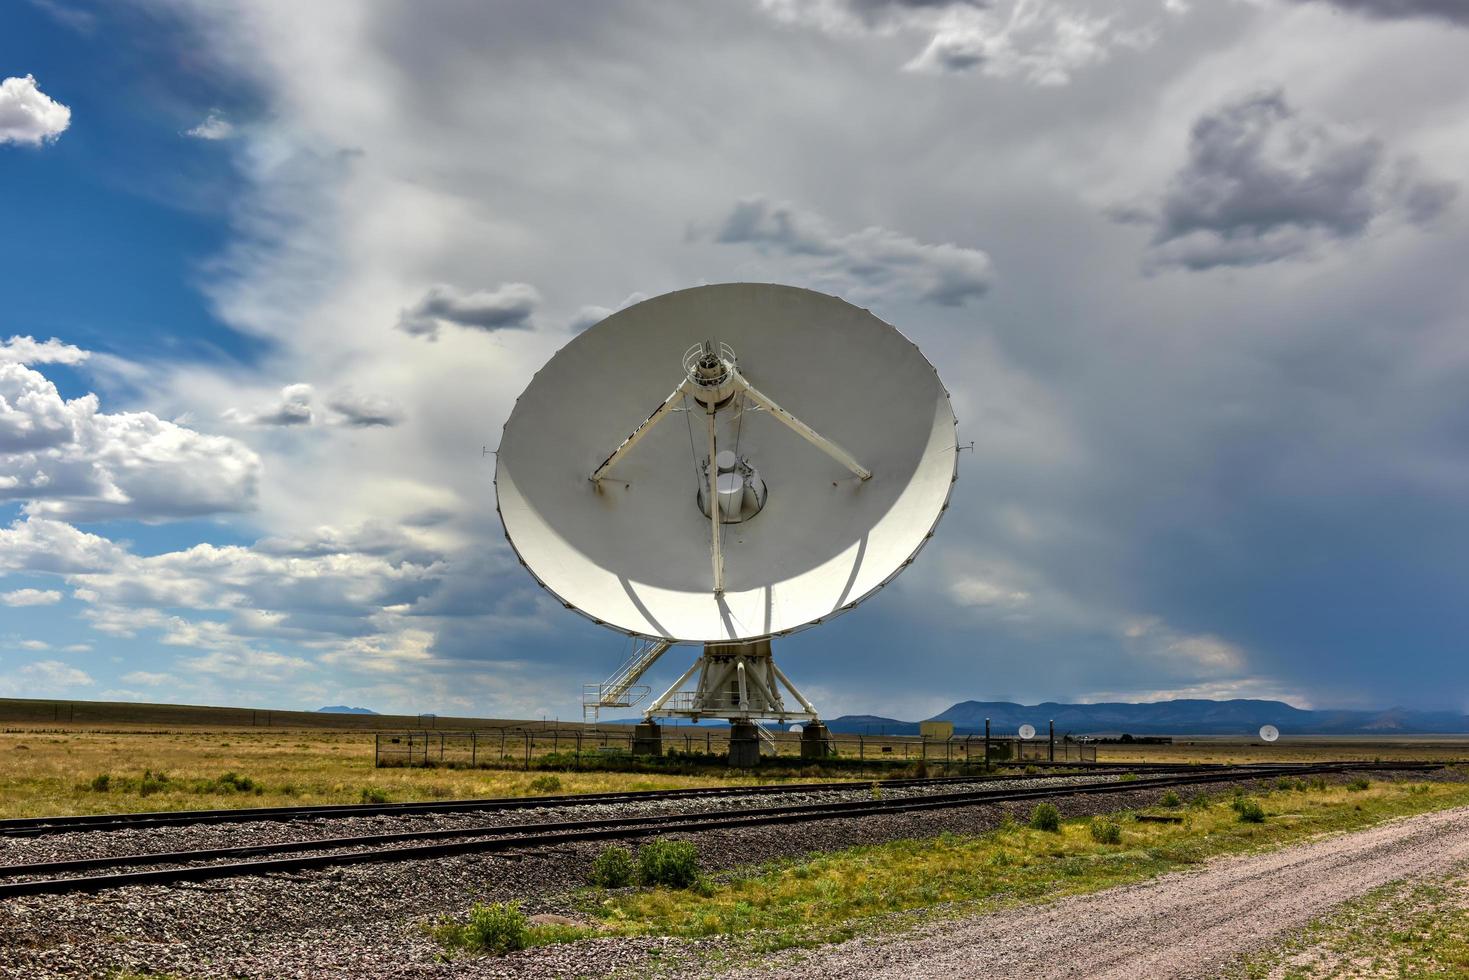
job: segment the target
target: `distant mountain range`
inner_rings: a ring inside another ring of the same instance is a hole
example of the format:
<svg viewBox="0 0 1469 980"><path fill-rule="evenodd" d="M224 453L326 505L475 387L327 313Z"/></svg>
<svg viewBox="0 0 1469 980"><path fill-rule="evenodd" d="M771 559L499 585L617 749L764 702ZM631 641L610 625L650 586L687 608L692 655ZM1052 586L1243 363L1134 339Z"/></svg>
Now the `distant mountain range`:
<svg viewBox="0 0 1469 980"><path fill-rule="evenodd" d="M1045 734L1047 722L1054 719L1057 734L1172 734L1222 735L1255 733L1264 724L1276 725L1283 734L1356 734L1469 733L1469 714L1392 708L1378 711L1329 710L1319 711L1300 709L1279 701L1247 699L1224 700L1182 699L1147 703L1068 704L1049 702L1029 706L1010 702L961 701L929 720L953 722L956 733L983 733L985 719L989 717L992 735L1010 735L1026 722ZM826 722L832 731L855 734L918 734L918 723L870 715L845 715Z"/></svg>
<svg viewBox="0 0 1469 980"><path fill-rule="evenodd" d="M318 709L318 713L334 713L345 714L376 715L378 712L362 707L352 707L344 705L338 705L336 706L326 706Z"/></svg>

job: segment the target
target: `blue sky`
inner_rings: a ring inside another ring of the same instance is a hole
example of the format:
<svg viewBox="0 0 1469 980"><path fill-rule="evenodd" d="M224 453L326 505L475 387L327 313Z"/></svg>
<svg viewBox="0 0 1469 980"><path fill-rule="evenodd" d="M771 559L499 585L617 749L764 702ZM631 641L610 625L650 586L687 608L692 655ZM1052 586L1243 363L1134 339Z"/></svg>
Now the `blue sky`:
<svg viewBox="0 0 1469 980"><path fill-rule="evenodd" d="M533 371L586 324L639 298L703 282L753 279L819 287L871 308L920 343L952 391L966 453L952 509L915 567L857 612L780 642L782 662L825 712L927 716L962 698L1149 699L1177 695L1282 697L1307 706L1468 707L1469 389L1464 162L1469 153L1469 15L1437 0L952 0L770 0L648 5L322 3L26 0L8 7L0 56L0 696L65 696L306 707L351 701L381 710L573 717L580 688L620 663L626 642L559 608L514 563L495 519L487 446ZM682 655L668 657L653 683L680 673Z"/></svg>

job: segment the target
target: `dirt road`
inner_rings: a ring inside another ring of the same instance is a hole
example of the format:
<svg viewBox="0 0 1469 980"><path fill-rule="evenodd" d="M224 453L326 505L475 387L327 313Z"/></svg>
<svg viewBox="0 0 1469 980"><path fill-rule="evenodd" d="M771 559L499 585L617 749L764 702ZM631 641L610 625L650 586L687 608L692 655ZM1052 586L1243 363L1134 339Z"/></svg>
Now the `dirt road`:
<svg viewBox="0 0 1469 980"><path fill-rule="evenodd" d="M836 978L876 976L954 980L970 977L1067 978L1213 977L1240 956L1269 945L1272 939L1381 884L1441 872L1469 858L1469 807L1410 818L1279 852L1217 860L1198 870L1174 874L1145 883L1067 899L1045 906L938 924L917 933L852 941L813 952L783 955L737 976Z"/></svg>

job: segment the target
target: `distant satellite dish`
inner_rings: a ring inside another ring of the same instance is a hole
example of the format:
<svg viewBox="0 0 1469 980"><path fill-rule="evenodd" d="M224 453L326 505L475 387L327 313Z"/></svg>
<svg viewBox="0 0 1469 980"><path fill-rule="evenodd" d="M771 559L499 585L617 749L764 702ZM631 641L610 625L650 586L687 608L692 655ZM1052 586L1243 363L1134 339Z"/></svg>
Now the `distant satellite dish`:
<svg viewBox="0 0 1469 980"><path fill-rule="evenodd" d="M789 732L794 733L800 733L804 731L804 726L800 724L795 724L790 726Z"/></svg>
<svg viewBox="0 0 1469 980"><path fill-rule="evenodd" d="M1259 737L1266 742L1275 742L1281 734L1276 726L1266 724L1259 729Z"/></svg>
<svg viewBox="0 0 1469 980"><path fill-rule="evenodd" d="M1036 734L1036 730L1031 724L1022 724L1017 731L1021 739L1028 740L1034 738Z"/></svg>
<svg viewBox="0 0 1469 980"><path fill-rule="evenodd" d="M957 476L955 420L946 391L929 361L903 335L871 313L831 296L790 286L742 283L703 286L659 296L615 313L571 340L533 377L506 422L495 463L498 510L513 549L538 582L565 606L647 643L601 690L597 705L625 704L628 689L671 643L703 642L706 656L674 688L698 677L698 690L655 699L646 714L817 721L815 710L770 661L769 640L844 613L883 587L911 563L938 524ZM784 707L782 685L802 704L798 710Z"/></svg>

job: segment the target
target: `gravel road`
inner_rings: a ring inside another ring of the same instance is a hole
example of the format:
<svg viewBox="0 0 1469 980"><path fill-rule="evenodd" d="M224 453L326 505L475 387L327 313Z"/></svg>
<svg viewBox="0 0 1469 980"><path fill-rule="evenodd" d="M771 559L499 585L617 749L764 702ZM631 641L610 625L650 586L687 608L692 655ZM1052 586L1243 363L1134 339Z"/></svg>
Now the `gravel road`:
<svg viewBox="0 0 1469 980"><path fill-rule="evenodd" d="M929 926L917 933L879 939L859 939L811 953L782 955L739 973L720 975L731 978L856 977L948 978L974 976L1027 978L1162 978L1215 977L1237 958L1265 947L1275 937L1318 916L1334 906L1388 882L1441 873L1469 857L1469 807L1395 821L1368 830L1278 852L1219 860L1200 870L1174 874L1142 884L1064 900L1046 906Z"/></svg>

